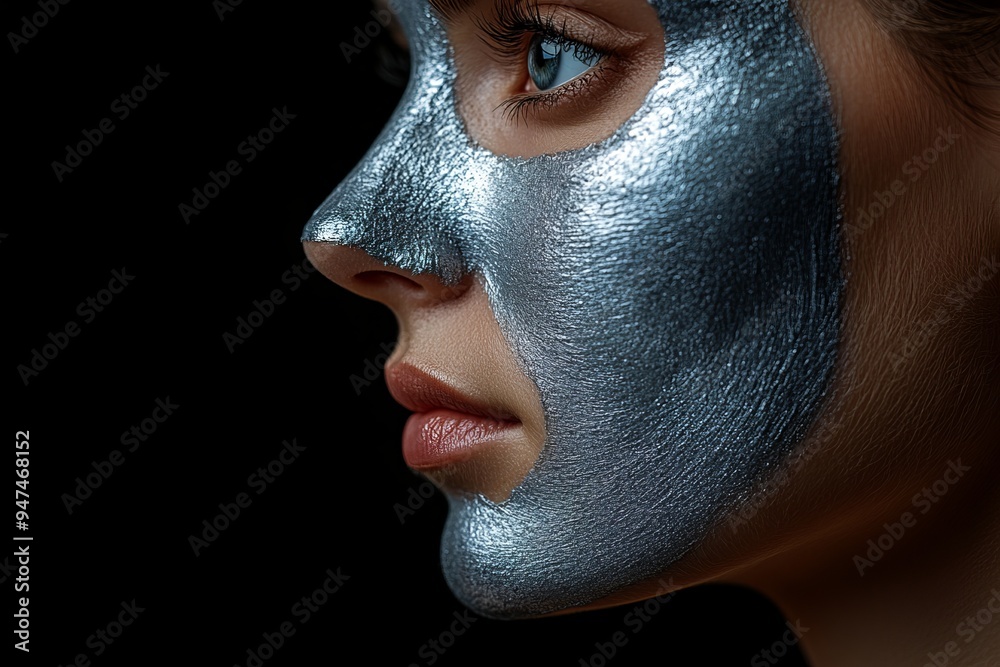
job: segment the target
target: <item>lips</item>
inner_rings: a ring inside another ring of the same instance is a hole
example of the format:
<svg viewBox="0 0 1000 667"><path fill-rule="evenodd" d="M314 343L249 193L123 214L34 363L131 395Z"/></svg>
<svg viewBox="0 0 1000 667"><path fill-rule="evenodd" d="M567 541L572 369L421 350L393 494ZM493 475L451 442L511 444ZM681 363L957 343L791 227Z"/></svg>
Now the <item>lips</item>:
<svg viewBox="0 0 1000 667"><path fill-rule="evenodd" d="M499 446L521 423L517 418L506 412L474 400L438 379L408 364L400 364L387 368L386 380L390 392L397 402L415 413L408 419L403 432L403 452L407 465L414 469L433 470L468 460L478 453Z"/></svg>

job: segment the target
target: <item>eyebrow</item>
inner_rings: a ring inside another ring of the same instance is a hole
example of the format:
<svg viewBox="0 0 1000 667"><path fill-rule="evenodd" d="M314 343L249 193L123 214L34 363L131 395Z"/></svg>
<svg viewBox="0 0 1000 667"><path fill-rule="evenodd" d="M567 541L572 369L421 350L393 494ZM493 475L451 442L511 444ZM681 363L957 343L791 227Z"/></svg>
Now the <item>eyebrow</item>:
<svg viewBox="0 0 1000 667"><path fill-rule="evenodd" d="M445 22L453 22L457 15L467 12L475 0L427 0L432 8Z"/></svg>

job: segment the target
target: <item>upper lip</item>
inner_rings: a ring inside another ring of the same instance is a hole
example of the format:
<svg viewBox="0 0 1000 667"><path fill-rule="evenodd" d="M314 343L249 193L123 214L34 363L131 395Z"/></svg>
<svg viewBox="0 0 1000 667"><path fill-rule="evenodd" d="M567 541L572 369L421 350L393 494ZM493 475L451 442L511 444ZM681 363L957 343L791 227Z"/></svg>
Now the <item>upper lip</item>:
<svg viewBox="0 0 1000 667"><path fill-rule="evenodd" d="M517 418L510 413L479 402L463 394L445 382L414 366L407 363L398 363L387 368L385 376L388 389L395 400L407 409L417 413L438 409L448 409L467 414L502 421L518 422Z"/></svg>

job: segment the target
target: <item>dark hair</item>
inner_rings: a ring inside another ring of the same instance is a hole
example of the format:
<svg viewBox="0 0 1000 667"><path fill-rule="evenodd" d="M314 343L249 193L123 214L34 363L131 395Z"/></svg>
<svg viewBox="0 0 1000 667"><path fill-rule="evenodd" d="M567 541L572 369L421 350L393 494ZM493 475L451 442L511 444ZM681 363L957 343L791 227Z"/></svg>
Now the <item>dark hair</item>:
<svg viewBox="0 0 1000 667"><path fill-rule="evenodd" d="M971 122L1000 135L1000 5L994 0L864 0L864 4L879 26L902 44L918 64L943 92L956 99Z"/></svg>

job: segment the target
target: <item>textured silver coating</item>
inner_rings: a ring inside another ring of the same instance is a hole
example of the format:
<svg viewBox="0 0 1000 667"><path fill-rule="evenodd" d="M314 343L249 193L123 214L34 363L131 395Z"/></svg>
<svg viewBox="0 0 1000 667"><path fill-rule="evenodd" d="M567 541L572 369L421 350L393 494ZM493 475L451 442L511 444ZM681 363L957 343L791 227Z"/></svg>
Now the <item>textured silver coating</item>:
<svg viewBox="0 0 1000 667"><path fill-rule="evenodd" d="M641 108L610 138L582 149L525 159L498 156L474 143L465 132L454 101L454 70L444 28L424 0L399 0L415 67L402 102L368 155L313 215L302 239L357 246L389 264L455 281L470 272L481 273L497 322L542 396L547 433L543 454L522 484L503 503L452 494L441 554L446 578L456 595L471 608L496 618L535 615L586 604L639 580L659 576L746 499L754 485L787 459L815 419L832 377L837 345L842 280L838 236L837 137L825 81L814 51L786 1L652 0L667 35L663 69Z"/></svg>

